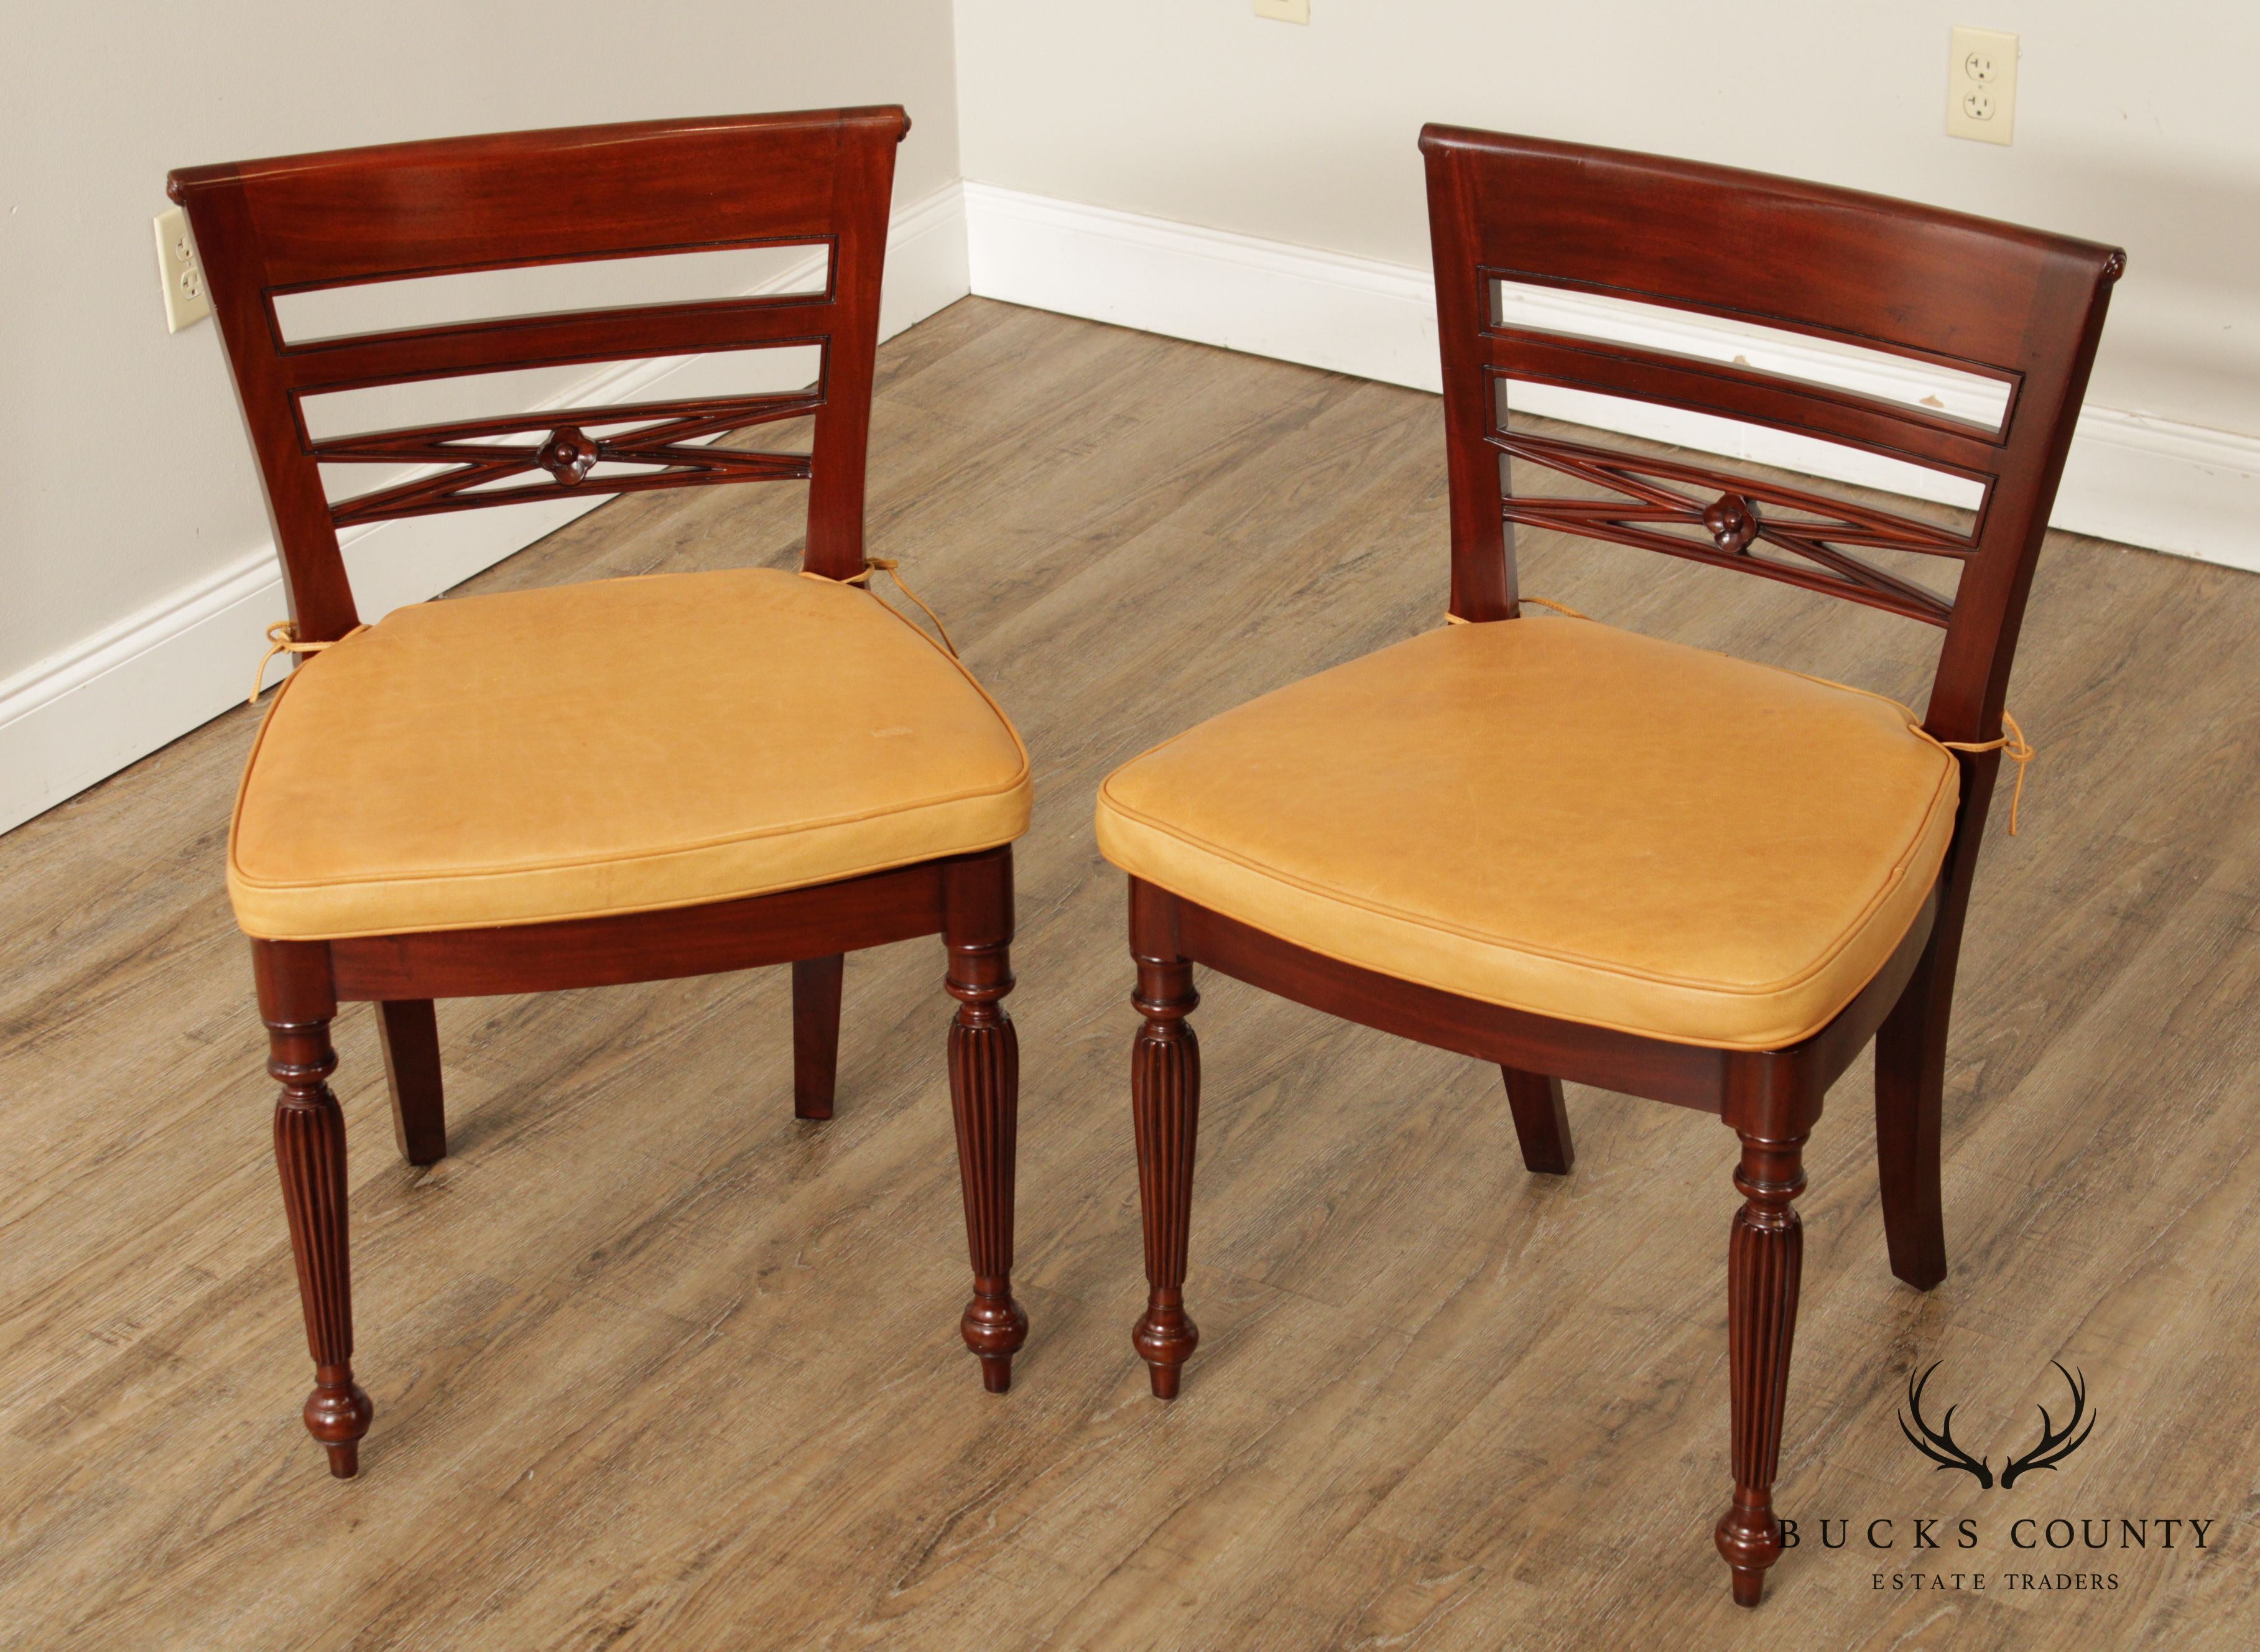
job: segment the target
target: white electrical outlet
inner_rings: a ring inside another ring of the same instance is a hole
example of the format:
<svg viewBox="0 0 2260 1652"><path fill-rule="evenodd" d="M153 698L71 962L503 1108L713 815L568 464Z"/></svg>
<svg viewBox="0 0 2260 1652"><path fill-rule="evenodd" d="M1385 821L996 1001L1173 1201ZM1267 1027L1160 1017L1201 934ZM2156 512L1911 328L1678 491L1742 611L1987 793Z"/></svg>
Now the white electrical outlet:
<svg viewBox="0 0 2260 1652"><path fill-rule="evenodd" d="M1309 20L1309 0L1254 0L1254 11L1257 17L1294 24L1308 25Z"/></svg>
<svg viewBox="0 0 2260 1652"><path fill-rule="evenodd" d="M2018 55L2018 36L2003 32L1957 26L1951 30L1946 132L1951 136L2003 145L2013 142Z"/></svg>
<svg viewBox="0 0 2260 1652"><path fill-rule="evenodd" d="M176 205L157 215L154 226L168 330L174 333L211 315L211 310L204 274L183 210Z"/></svg>

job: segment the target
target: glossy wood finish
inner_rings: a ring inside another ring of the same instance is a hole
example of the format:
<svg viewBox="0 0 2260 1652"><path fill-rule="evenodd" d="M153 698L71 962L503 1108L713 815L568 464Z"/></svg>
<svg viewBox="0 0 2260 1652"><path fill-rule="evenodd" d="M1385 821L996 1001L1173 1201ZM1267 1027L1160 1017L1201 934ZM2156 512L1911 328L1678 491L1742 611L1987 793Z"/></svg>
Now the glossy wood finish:
<svg viewBox="0 0 2260 1652"><path fill-rule="evenodd" d="M1876 1039L1874 1069L1876 1134L1882 1207L1892 1272L1918 1290L1929 1290L1947 1273L1940 1161L1947 1042L1961 948L1993 776L1964 764L1964 788L1954 841L1940 878L1938 914L1929 942Z"/></svg>
<svg viewBox="0 0 2260 1652"><path fill-rule="evenodd" d="M832 1118L836 1090L840 1010L845 957L837 953L796 962L792 964L795 1113L798 1118L821 1120Z"/></svg>
<svg viewBox="0 0 2260 1652"><path fill-rule="evenodd" d="M392 1106L396 1144L404 1162L419 1167L436 1163L447 1155L444 1089L434 1005L431 999L379 1001L380 1043Z"/></svg>
<svg viewBox="0 0 2260 1652"><path fill-rule="evenodd" d="M1242 981L1334 1015L1500 1066L1546 1071L1567 1080L1729 1117L1734 1107L1775 1106L1779 1098L1825 1090L1856 1061L1902 996L1931 933L1936 898L1926 905L1890 961L1829 1026L1802 1044L1777 1051L1738 1053L1638 1039L1468 1000L1285 945L1261 931L1157 890L1148 898L1166 903L1183 955ZM1144 884L1132 879L1134 904Z"/></svg>
<svg viewBox="0 0 2260 1652"><path fill-rule="evenodd" d="M959 1003L948 1042L976 1291L960 1327L991 1393L1009 1391L1012 1356L1026 1341L1028 1319L1011 1291L1019 1068L1016 1034L1000 1001L1012 983L1006 955L1013 922L1010 847L826 886L676 912L501 929L382 937L325 943L251 942L264 1005L270 976L306 995L379 1003L402 1155L411 1164L431 1164L445 1154L436 1026L424 1042L431 998L404 1002L390 995L410 986L444 998L675 978L786 962L795 965L795 1112L806 1118L830 1116L805 1111L820 1034L815 1014L829 1007L827 1077L836 1062L840 952L940 932L949 960L947 990ZM341 1478L357 1472L357 1442L369 1424L369 1397L352 1385L350 1313L341 1180L333 1200L326 1191L343 1175L344 1133L324 1085L300 1096L287 1080L275 1135L318 1378L306 1422ZM326 1019L279 1025L269 1014L270 1034L304 1041L326 1026ZM840 949L817 958L805 1005L798 983L811 961L794 955L812 940ZM819 996L829 964L828 1007Z"/></svg>
<svg viewBox="0 0 2260 1652"><path fill-rule="evenodd" d="M316 1369L316 1383L303 1408L304 1426L325 1448L333 1476L350 1478L358 1472L358 1444L372 1420L373 1403L354 1381L344 1118L327 1082L339 1063L328 1031L337 1006L323 948L266 945L254 949L261 1007L269 1040L268 1073L282 1085L274 1116L275 1152L300 1291L308 1347Z"/></svg>
<svg viewBox="0 0 2260 1652"><path fill-rule="evenodd" d="M1577 1176L1526 1176L1496 1064L1350 1024L1204 969L1195 1013L1205 1067L1190 1290L1203 1336L1178 1405L1160 1407L1122 1332L1144 1300L1126 1083L1122 879L1091 851L1091 793L1123 757L1271 688L1434 627L1448 502L1434 396L975 298L881 346L871 458L872 550L901 554L1046 763L1033 828L1014 849L1025 1088L1015 1291L1036 1322L1002 1420L948 1327L968 1296L936 944L919 940L853 958L837 1123L795 1121L786 967L562 994L442 1002L452 1156L420 1173L394 1155L374 1014L349 1003L333 1025L350 1155L357 1373L384 1408L350 1502L296 1454L305 1341L265 1122L276 1086L245 1083L267 1046L211 857L260 713L235 710L0 841L0 1152L18 1178L0 1216L0 1498L7 1634L39 1648L296 1647L310 1634L359 1648L743 1647L751 1624L780 1646L1326 1648L1981 1647L1987 1652L2248 1652L2260 1579L2233 1513L2260 1475L2260 1064L2252 1060L2260 891L2260 577L2056 533L2041 562L2012 703L2042 747L2019 837L1989 841L1966 929L1942 1140L1955 1277L1927 1294L1892 1277L1872 1174L1868 1063L1847 1070L1806 1151L1807 1241L1777 1504L1808 1535L1771 1570L1765 1610L1734 1608L1709 1533L1729 1442L1724 1255L1739 1138L1705 1114L1569 1083ZM1520 529L1522 587L1620 624L1913 698L1932 671L1935 629L1673 558ZM1999 1568L2009 1501L2052 1514L2219 1510L2214 1552L2135 1553L2117 1591L2065 1596L1873 1590L1871 1555L1813 1542L1818 1516L1975 1514ZM626 497L477 577L471 592L797 559L799 489L745 487ZM1925 1405L1976 1450L2025 1449L2066 1391L2050 1360L2085 1371L2100 1424L2065 1470L1987 1492L1919 1457L1895 1423L1911 1372L1943 1360Z"/></svg>
<svg viewBox="0 0 2260 1652"><path fill-rule="evenodd" d="M1792 1202L1806 1186L1801 1161L1802 1136L1776 1141L1744 1131L1734 1184L1746 1201L1734 1219L1728 1249L1728 1338L1732 1400L1732 1459L1735 1486L1733 1500L1714 1530L1717 1548L1730 1569L1733 1596L1737 1606L1755 1607L1763 1598L1765 1574L1782 1552L1783 1534L1772 1506L1802 1265L1802 1230Z"/></svg>
<svg viewBox="0 0 2260 1652"><path fill-rule="evenodd" d="M1613 151L1434 125L1424 131L1441 348L1451 510L1451 613L1470 624L1518 620L1513 525L1549 528L1743 572L1945 627L1925 725L1936 739L1982 745L1999 739L2008 672L2050 506L2122 254L2113 249L1822 186ZM1772 1505L1802 1248L1792 1201L1804 1184L1799 1157L1832 1084L1877 1033L1877 1154L1894 1272L1925 1289L1944 1276L1939 1151L1941 1094L1956 956L1999 752L1964 753L1956 835L1932 896L1885 968L1828 1025L1796 1047L1765 1052L1703 1049L1490 1005L1347 966L1132 879L1132 949L1141 980L1134 1086L1151 1294L1133 1337L1164 1398L1176 1391L1184 1355L1156 1360L1157 1315L1181 1313L1193 1134L1148 1127L1185 1081L1149 1052L1169 1048L1155 1005L1191 1002L1190 962L1198 962L1319 1009L1500 1064L1527 1169L1558 1175L1570 1165L1563 1077L1716 1112L1741 1138L1741 1209L1728 1243L1734 1493L1716 1534L1738 1605L1756 1606L1782 1544ZM1507 426L1505 387L1519 380L1606 392L1795 431L1978 481L1985 497L1967 533L1739 471ZM1719 363L1510 325L1493 294L1501 281L1557 288L1760 323L1956 368L2004 385L2007 407L1997 426ZM1873 564L1852 547L1932 555L1961 567L1952 598ZM1524 498L1511 491L1513 458L1618 497Z"/></svg>
<svg viewBox="0 0 2260 1652"><path fill-rule="evenodd" d="M176 170L168 190L189 213L275 523L298 640L333 640L360 622L337 541L337 527L367 520L586 494L804 477L810 482L806 568L836 579L860 570L871 375L895 149L910 124L900 108L888 107L565 129L419 142ZM282 295L465 271L763 246L822 247L830 258L823 291L521 317L286 343L274 301ZM823 351L819 381L809 392L611 406L540 416L546 438L528 418L465 421L313 440L301 410L307 395L463 374L746 348L811 345ZM319 466L437 462L454 468L332 506ZM813 418L812 454L751 454L686 444L722 433L805 414ZM637 423L598 438L582 465L558 462L554 448L588 440L579 425ZM497 496L468 490L539 470L552 481ZM626 477L589 476L595 461L664 466Z"/></svg>
<svg viewBox="0 0 2260 1652"><path fill-rule="evenodd" d="M330 943L340 998L355 1000L400 998L420 984L435 998L546 991L687 976L790 963L833 952L849 952L940 933L942 926L941 865L929 862L853 880L698 907L501 928L360 938Z"/></svg>
<svg viewBox="0 0 2260 1652"><path fill-rule="evenodd" d="M909 126L898 107L568 129L419 143L180 170L169 181L194 227L281 547L297 640L334 640L360 623L336 538L340 526L588 492L638 492L751 481L807 481L805 570L840 580L864 569L863 481L894 150ZM1009 1016L1012 860L1008 847L809 888L684 909L506 927L252 946L282 1095L275 1141L318 1383L305 1420L340 1477L354 1474L371 1402L353 1383L343 1121L324 1081L336 1063L325 1032L338 999L377 1001L400 1154L421 1168L446 1156L445 1107L433 1000L663 980L788 962L794 967L795 1113L828 1119L834 1100L844 953L941 933L958 1009L948 1039L976 1294L962 1327L990 1391L1005 1392L1027 1321L1010 1287L1019 1056ZM287 342L275 301L290 293L465 271L748 247L806 245L827 253L828 277L818 292L591 311ZM311 393L439 376L719 349L812 345L822 354L816 383L795 393L631 404L311 439L302 403ZM320 481L324 463L446 466L332 505ZM814 426L810 453L770 454L705 442L747 428L805 415ZM549 481L497 493L480 489L539 472ZM596 474L605 463L645 466L629 476Z"/></svg>
<svg viewBox="0 0 2260 1652"><path fill-rule="evenodd" d="M1130 886L1130 924L1139 981L1134 1002L1144 1019L1132 1051L1132 1093L1149 1294L1148 1307L1134 1331L1134 1344L1148 1366L1151 1391L1157 1398L1174 1399L1179 1390L1181 1368L1198 1344L1198 1329L1184 1306L1184 1286L1188 1267L1191 1193L1199 1115L1200 1066L1198 1042L1187 1018L1198 1003L1190 961L1182 954L1175 904L1162 892L1134 878Z"/></svg>
<svg viewBox="0 0 2260 1652"><path fill-rule="evenodd" d="M1935 526L1854 505L1833 540L1950 554L1963 564L1925 725L1941 740L1995 739L2024 602L2123 252L2120 250L1858 192L1629 153L1433 125L1424 130L1455 500L1455 613L1481 621L1514 611L1509 529L1520 510L1498 455L1520 440L1525 454L1630 467L1750 501L1776 497L1777 485L1706 465L1646 466L1636 454L1505 432L1499 392L1512 380L1564 384L1806 433L1981 482L1985 497L1966 540L1942 535ZM1499 279L1743 320L1940 365L2003 384L2010 399L1999 428L1753 370L1590 340L1558 340L1500 324L1490 293ZM1749 554L1651 537L1627 540L1888 607L1849 567L1773 565ZM1801 554L1815 547L1813 536L1780 533L1761 522L1756 537ZM1575 370L1538 363L1527 354L1540 342L1576 356ZM1783 502L1837 513L1837 500L1802 488ZM1660 514L1702 526L1703 509Z"/></svg>
<svg viewBox="0 0 2260 1652"><path fill-rule="evenodd" d="M1922 584L1900 577L1843 547L1847 544L1963 560L1975 553L1970 540L1918 520L1703 465L1639 458L1590 444L1494 428L1487 441L1508 460L1519 459L1624 495L1621 500L1501 496L1502 517L1509 524L1554 528L1777 580L1944 627L1950 621L1952 604ZM1756 554L1759 546L1791 552L1796 563ZM1712 542L1665 530L1700 526Z"/></svg>
<svg viewBox="0 0 2260 1652"><path fill-rule="evenodd" d="M1501 1071L1526 1168L1534 1173L1567 1175L1574 1167L1574 1151L1562 1082L1558 1077L1522 1071L1511 1066L1502 1066Z"/></svg>
<svg viewBox="0 0 2260 1652"><path fill-rule="evenodd" d="M1935 936L1892 1012L1879 1029L1875 1045L1875 1125L1880 1196L1892 1269L1898 1277L1919 1290L1930 1290L1947 1276L1941 1162L1946 1042L1952 1003L1953 948Z"/></svg>
<svg viewBox="0 0 2260 1652"><path fill-rule="evenodd" d="M1010 1389L1012 1355L1026 1340L1028 1318L1012 1293L1019 1083L1019 1036L1003 1001L1015 985L1008 956L1014 923L1010 856L999 855L950 862L945 871L946 989L957 1004L948 1033L948 1067L966 1222L975 1291L960 1320L962 1338L979 1361L987 1391L1001 1394Z"/></svg>

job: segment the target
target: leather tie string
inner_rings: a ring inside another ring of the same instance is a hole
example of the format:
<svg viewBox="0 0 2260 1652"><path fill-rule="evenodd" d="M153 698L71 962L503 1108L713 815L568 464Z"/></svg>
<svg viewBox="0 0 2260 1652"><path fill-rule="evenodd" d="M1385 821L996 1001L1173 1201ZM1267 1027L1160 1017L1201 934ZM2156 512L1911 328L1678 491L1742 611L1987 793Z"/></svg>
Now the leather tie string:
<svg viewBox="0 0 2260 1652"><path fill-rule="evenodd" d="M1911 730L1922 739L1949 752L1979 754L1999 750L2016 768L2008 826L2008 835L2017 836L2022 793L2028 765L2036 758L2036 749L2027 740L2014 718L2005 710L2001 719L2006 733L1991 741L1951 741L1936 740L1909 715ZM1563 604L1536 597L1518 596L1517 604L1543 607L1574 619L1589 620L1590 617ZM1475 623L1456 614L1448 613L1446 617L1448 625L1465 625ZM1834 687L1849 687L1829 679L1810 677Z"/></svg>
<svg viewBox="0 0 2260 1652"><path fill-rule="evenodd" d="M864 568L850 576L836 580L812 570L802 570L802 576L832 583L861 587L876 598L876 592L871 590L871 576L875 571L885 573L901 592L928 618L939 635L942 647L955 659L959 657L958 651L937 613L915 593L900 576L897 560L867 556Z"/></svg>
<svg viewBox="0 0 2260 1652"><path fill-rule="evenodd" d="M1520 596L1515 599L1518 604L1528 604L1545 608L1570 618L1589 621L1591 617L1566 604L1548 599L1530 596ZM1455 613L1447 612L1447 624L1455 625L1464 625L1475 623Z"/></svg>
<svg viewBox="0 0 2260 1652"><path fill-rule="evenodd" d="M2002 716L2006 734L1989 741L1968 742L1938 740L1934 742L1947 750L1976 754L1999 750L2016 768L2008 828L2009 835L2017 835L2020 806L2028 766L2037 754L2013 716L2005 710Z"/></svg>
<svg viewBox="0 0 2260 1652"><path fill-rule="evenodd" d="M279 653L300 655L315 654L334 645L330 641L301 641L297 639L295 622L281 621L268 626L266 633L269 644L255 669L252 688L246 702L247 705L255 704L262 690L264 672L268 662ZM368 627L357 625L345 635L350 637Z"/></svg>

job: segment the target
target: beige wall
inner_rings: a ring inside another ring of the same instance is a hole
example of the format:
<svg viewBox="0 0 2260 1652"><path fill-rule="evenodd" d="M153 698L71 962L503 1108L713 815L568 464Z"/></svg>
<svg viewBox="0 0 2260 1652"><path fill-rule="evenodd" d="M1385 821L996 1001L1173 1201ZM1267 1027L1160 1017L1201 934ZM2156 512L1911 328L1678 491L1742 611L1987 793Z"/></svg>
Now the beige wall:
<svg viewBox="0 0 2260 1652"><path fill-rule="evenodd" d="M1256 19L1248 0L1152 0L1108 7L1043 0L956 0L963 167L967 179L1336 252L1425 267L1427 254L1417 129L1431 118L1666 153L1878 190L2114 242L2131 249L2089 402L2225 431L2260 435L2260 10L2245 0L1727 0L1714 5L1607 0L1550 6L1493 0L1313 0L1308 28ZM2016 143L2006 149L1942 135L1948 29L1958 22L2021 35Z"/></svg>
<svg viewBox="0 0 2260 1652"><path fill-rule="evenodd" d="M0 827L31 815L224 708L281 600L264 569L267 528L212 326L164 333L149 225L170 166L335 146L547 125L897 100L917 118L897 175L898 232L888 301L901 325L966 291L969 221L948 185L959 175L1002 188L969 225L977 290L1407 382L1405 361L1434 354L1404 321L1427 310L1416 279L1386 272L1380 367L1334 361L1295 331L1334 336L1334 303L1362 293L1204 263L1204 254L1084 235L1069 210L1032 240L996 204L1046 196L1422 270L1427 259L1416 130L1433 118L1689 155L1875 189L2123 243L2132 251L2089 404L2109 427L2073 468L2099 506L2076 526L2250 567L2259 564L2260 303L2260 10L2242 0L1992 0L1980 11L1945 0L1727 0L1710 7L1630 0L1547 7L1495 0L1315 0L1308 29L1255 19L1248 0L692 0L632 8L586 0L397 0L381 8L214 0L173 40L155 8L17 4L0 15ZM2018 144L2006 150L1942 134L1947 28L1958 20L2022 34ZM447 534L526 508L411 523L367 554L411 600L511 549ZM1205 312L1173 325L1170 304Z"/></svg>
<svg viewBox="0 0 2260 1652"><path fill-rule="evenodd" d="M75 643L258 547L268 533L212 325L165 333L150 225L172 166L418 137L668 116L900 101L916 122L898 161L897 204L914 204L956 176L957 133L949 0L681 0L663 7L548 0L537 4L411 0L364 7L277 0L210 0L177 16L188 27L171 38L154 7L12 4L4 16L7 96L0 100L0 680Z"/></svg>

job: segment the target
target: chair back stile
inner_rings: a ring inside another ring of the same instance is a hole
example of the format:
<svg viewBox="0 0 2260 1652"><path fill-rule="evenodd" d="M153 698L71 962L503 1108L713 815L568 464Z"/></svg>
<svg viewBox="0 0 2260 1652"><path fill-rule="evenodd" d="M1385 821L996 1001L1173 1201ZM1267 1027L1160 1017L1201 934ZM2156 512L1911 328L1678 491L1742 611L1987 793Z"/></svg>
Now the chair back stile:
<svg viewBox="0 0 2260 1652"><path fill-rule="evenodd" d="M1452 612L1470 621L1508 619L1516 612L1512 524L1551 527L1756 574L1942 626L1946 633L1925 722L1937 739L1978 742L1998 737L2017 630L2122 254L2108 247L1820 185L1620 152L1431 125L1423 131L1443 361L1453 542ZM1782 430L1958 477L1980 492L1969 533L1721 470L1507 430L1501 387L1511 380L1600 393ZM1923 363L1995 386L2005 402L1997 421L1673 351L1518 325L1498 296L1502 283L1708 316ZM1515 496L1505 461L1517 456L1615 493L1614 500ZM1864 547L1945 557L1962 564L1951 599L1873 564Z"/></svg>
<svg viewBox="0 0 2260 1652"><path fill-rule="evenodd" d="M809 481L805 569L840 580L863 569L863 495L870 397L895 151L910 122L898 107L638 124L431 141L179 170L168 180L197 235L245 422L259 463L299 640L332 641L359 623L337 530L375 520L577 496L762 480ZM297 340L286 339L275 301L292 294L472 272L764 247L821 249L829 267L820 290L572 311ZM822 366L806 389L460 420L318 440L309 433L304 400L325 393L504 371L783 347L816 347ZM747 453L703 445L734 429L802 416L813 425L808 454ZM323 463L442 467L342 502L325 497ZM496 490L490 483L540 472L550 480ZM581 425L638 426L591 439ZM590 474L616 461L631 474Z"/></svg>

